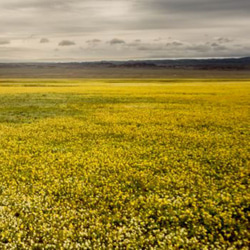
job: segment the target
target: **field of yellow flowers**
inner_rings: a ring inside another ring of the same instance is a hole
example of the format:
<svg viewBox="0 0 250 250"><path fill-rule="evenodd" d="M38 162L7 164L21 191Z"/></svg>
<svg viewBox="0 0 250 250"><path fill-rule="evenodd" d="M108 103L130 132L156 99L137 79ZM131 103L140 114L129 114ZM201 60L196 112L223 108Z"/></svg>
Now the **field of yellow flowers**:
<svg viewBox="0 0 250 250"><path fill-rule="evenodd" d="M249 231L250 202L249 183L249 125L250 81L210 80L59 80L0 80L0 249L182 249L248 249L250 236Z"/></svg>

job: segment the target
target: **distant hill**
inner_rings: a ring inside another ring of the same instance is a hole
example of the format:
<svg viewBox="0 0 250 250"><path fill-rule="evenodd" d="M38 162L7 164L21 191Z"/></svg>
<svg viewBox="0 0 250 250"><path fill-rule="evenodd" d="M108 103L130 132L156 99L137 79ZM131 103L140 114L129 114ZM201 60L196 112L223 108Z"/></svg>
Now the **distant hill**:
<svg viewBox="0 0 250 250"><path fill-rule="evenodd" d="M113 61L91 62L85 62L79 64L85 66L101 66L110 67L145 68L173 68L184 69L188 68L193 69L235 69L240 70L250 69L250 57L246 57L242 58L237 58L215 59L179 59L173 60L175 59L159 60L142 60L120 61Z"/></svg>
<svg viewBox="0 0 250 250"><path fill-rule="evenodd" d="M207 78L215 77L250 78L250 57L245 57L243 58L208 59L184 59L148 60L113 61L80 62L54 63L0 63L0 78L128 78L132 77L139 78L164 78L199 77L203 77Z"/></svg>
<svg viewBox="0 0 250 250"><path fill-rule="evenodd" d="M85 62L78 62L56 63L0 63L0 68L11 68L9 67L17 68L25 66L28 67L38 67L45 68L65 67L76 68L88 67L121 68L121 67L128 68L173 68L184 69L188 68L193 69L236 69L240 70L250 69L250 57L246 57L242 58L236 58L214 59L177 59L155 60L141 60L119 61L107 61Z"/></svg>

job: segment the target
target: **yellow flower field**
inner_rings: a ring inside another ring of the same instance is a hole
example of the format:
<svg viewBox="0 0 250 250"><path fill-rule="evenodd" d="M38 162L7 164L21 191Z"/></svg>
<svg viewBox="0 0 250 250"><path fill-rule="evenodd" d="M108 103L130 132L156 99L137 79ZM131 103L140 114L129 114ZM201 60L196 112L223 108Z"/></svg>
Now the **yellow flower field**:
<svg viewBox="0 0 250 250"><path fill-rule="evenodd" d="M250 236L249 231L250 202L249 187L249 125L250 81L221 80L48 80L0 80L0 249L199 249L248 249Z"/></svg>

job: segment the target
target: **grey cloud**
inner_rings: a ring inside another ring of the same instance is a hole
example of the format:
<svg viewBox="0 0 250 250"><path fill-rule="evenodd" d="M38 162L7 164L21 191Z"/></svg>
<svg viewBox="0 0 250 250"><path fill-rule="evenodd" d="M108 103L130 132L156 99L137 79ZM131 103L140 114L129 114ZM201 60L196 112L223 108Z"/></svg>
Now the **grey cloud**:
<svg viewBox="0 0 250 250"><path fill-rule="evenodd" d="M219 47L215 47L214 50L219 51L223 51L229 49L225 46L217 46Z"/></svg>
<svg viewBox="0 0 250 250"><path fill-rule="evenodd" d="M147 46L139 46L137 49L140 51L150 51L148 50L152 51L152 48Z"/></svg>
<svg viewBox="0 0 250 250"><path fill-rule="evenodd" d="M153 0L155 1L147 0L137 0L134 5L136 8L149 9L153 11L157 11L159 13L164 13L167 9L171 13L172 11L176 12L189 13L195 13L199 15L203 12L209 13L212 12L239 12L247 14L249 13L250 3L248 0L219 0L221 1L215 0L177 0Z"/></svg>
<svg viewBox="0 0 250 250"><path fill-rule="evenodd" d="M215 39L220 43L228 43L233 41L234 40L226 37L219 37Z"/></svg>
<svg viewBox="0 0 250 250"><path fill-rule="evenodd" d="M212 42L211 47L218 47L220 45L216 43L213 43ZM208 42L207 44L209 44Z"/></svg>
<svg viewBox="0 0 250 250"><path fill-rule="evenodd" d="M70 6L70 4L74 1L70 0L68 1L58 0L52 0L54 1L48 0L42 0L44 1L36 0L28 0L24 1L14 0L12 1L7 1L2 5L6 8L18 10L29 9L65 9Z"/></svg>
<svg viewBox="0 0 250 250"><path fill-rule="evenodd" d="M212 43L211 46L213 49L218 51L222 50L226 50L228 48L226 46L216 43Z"/></svg>
<svg viewBox="0 0 250 250"><path fill-rule="evenodd" d="M184 44L182 42L176 41L172 41L174 42L167 43L166 46L181 46Z"/></svg>
<svg viewBox="0 0 250 250"><path fill-rule="evenodd" d="M184 55L187 51L201 54L206 52L213 51L223 51L228 49L227 47L221 44L216 42L210 43L211 42L199 43L191 43L176 41L174 41L166 44L160 43L143 43L145 44L137 43L130 43L126 45L133 48L134 48L139 51L167 51L173 53L181 53Z"/></svg>
<svg viewBox="0 0 250 250"><path fill-rule="evenodd" d="M87 43L98 43L102 41L99 39L91 39L93 40L88 40Z"/></svg>
<svg viewBox="0 0 250 250"><path fill-rule="evenodd" d="M241 0L237 1L233 0L191 0L137 0L134 4L134 10L132 10L138 14L138 20L133 25L133 27L137 27L141 29L148 27L148 29L154 29L158 28L163 29L176 29L180 28L187 29L194 29L194 28L206 31L206 28L220 29L222 27L231 27L237 26L236 23L244 25L250 21L249 11L250 7L250 0Z"/></svg>
<svg viewBox="0 0 250 250"><path fill-rule="evenodd" d="M155 42L158 42L162 40L163 39L159 37L159 38L154 39Z"/></svg>
<svg viewBox="0 0 250 250"><path fill-rule="evenodd" d="M0 40L0 45L5 45L10 44L10 40Z"/></svg>
<svg viewBox="0 0 250 250"><path fill-rule="evenodd" d="M40 43L49 43L49 39L45 38L41 38Z"/></svg>
<svg viewBox="0 0 250 250"><path fill-rule="evenodd" d="M99 39L93 39L91 40L87 40L86 43L91 46L96 46L96 45L101 43L102 41Z"/></svg>
<svg viewBox="0 0 250 250"><path fill-rule="evenodd" d="M158 44L147 43L143 44L138 44L136 48L139 51L159 51L166 50L166 47L165 49L164 44Z"/></svg>
<svg viewBox="0 0 250 250"><path fill-rule="evenodd" d="M139 43L141 42L141 39L135 39L134 42Z"/></svg>
<svg viewBox="0 0 250 250"><path fill-rule="evenodd" d="M189 46L185 49L198 52L203 53L201 52L206 52L210 50L211 50L211 46L210 46L207 44L194 44Z"/></svg>
<svg viewBox="0 0 250 250"><path fill-rule="evenodd" d="M203 44L193 44L189 46L188 45L186 49L189 50L199 52L199 53L211 51L211 50L218 51L222 51L227 50L227 47L223 45L216 43L207 43Z"/></svg>
<svg viewBox="0 0 250 250"><path fill-rule="evenodd" d="M137 39L132 42L125 44L129 47L137 47L142 45L142 43L140 39Z"/></svg>
<svg viewBox="0 0 250 250"><path fill-rule="evenodd" d="M112 45L123 44L125 44L125 41L121 39L115 38L110 41L108 42Z"/></svg>
<svg viewBox="0 0 250 250"><path fill-rule="evenodd" d="M70 46L75 45L75 42L74 41L66 40L62 40L61 43L60 41L58 45L61 46Z"/></svg>

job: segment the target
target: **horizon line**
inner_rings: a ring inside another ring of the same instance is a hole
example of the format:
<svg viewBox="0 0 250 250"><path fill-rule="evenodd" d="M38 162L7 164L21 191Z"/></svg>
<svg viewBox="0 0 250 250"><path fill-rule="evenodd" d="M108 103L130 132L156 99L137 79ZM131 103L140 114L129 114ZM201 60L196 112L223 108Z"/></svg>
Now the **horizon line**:
<svg viewBox="0 0 250 250"><path fill-rule="evenodd" d="M61 64L68 63L91 63L110 62L124 62L139 61L137 62L144 61L158 61L156 60L162 61L173 60L171 61L186 60L210 60L229 59L238 59L249 58L250 56L231 56L227 57L192 57L188 58L184 57L178 58L155 58L135 59L123 59L125 60L119 59L103 59L97 60L75 61L71 60L65 61L40 61L1 61L0 59L0 64L10 64L15 63L22 64L35 63L40 64L53 63L57 64L63 63Z"/></svg>

